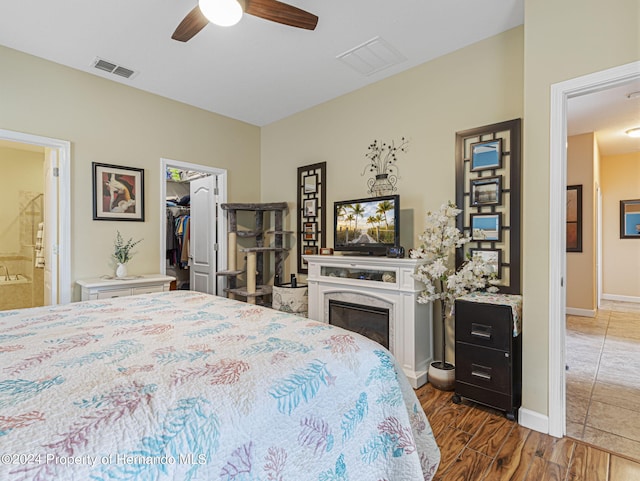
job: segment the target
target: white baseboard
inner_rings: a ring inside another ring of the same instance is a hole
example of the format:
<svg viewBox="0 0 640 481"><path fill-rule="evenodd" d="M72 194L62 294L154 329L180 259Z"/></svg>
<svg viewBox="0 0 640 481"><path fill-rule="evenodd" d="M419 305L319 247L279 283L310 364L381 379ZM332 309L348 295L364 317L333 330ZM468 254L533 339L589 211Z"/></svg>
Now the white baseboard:
<svg viewBox="0 0 640 481"><path fill-rule="evenodd" d="M634 296L629 296L610 294L606 294L602 293L601 299L606 300L626 302L635 303L640 303L640 297Z"/></svg>
<svg viewBox="0 0 640 481"><path fill-rule="evenodd" d="M526 428L528 428L545 434L549 434L549 420L548 416L520 407L518 414L518 420L519 424Z"/></svg>
<svg viewBox="0 0 640 481"><path fill-rule="evenodd" d="M576 308L567 307L566 309L566 313L567 315L571 315L585 317L589 317L594 318L596 315L596 310L590 310L586 309Z"/></svg>

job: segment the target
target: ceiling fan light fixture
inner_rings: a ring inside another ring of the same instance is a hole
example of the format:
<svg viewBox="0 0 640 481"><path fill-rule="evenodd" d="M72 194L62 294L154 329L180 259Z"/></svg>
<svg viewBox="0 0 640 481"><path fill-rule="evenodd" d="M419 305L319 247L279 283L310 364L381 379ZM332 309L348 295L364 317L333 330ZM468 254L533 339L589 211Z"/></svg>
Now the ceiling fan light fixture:
<svg viewBox="0 0 640 481"><path fill-rule="evenodd" d="M637 127L626 130L625 133L629 136L635 138L640 138L640 127Z"/></svg>
<svg viewBox="0 0 640 481"><path fill-rule="evenodd" d="M199 0L199 7L202 13L210 22L220 26L232 26L238 23L242 17L243 13L243 10L240 4L235 0Z"/></svg>

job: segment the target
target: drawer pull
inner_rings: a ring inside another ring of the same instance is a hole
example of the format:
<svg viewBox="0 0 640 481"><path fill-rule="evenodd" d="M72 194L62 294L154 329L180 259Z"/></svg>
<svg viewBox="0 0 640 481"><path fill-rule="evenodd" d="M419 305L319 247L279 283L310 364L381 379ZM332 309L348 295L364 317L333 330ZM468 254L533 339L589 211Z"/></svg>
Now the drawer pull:
<svg viewBox="0 0 640 481"><path fill-rule="evenodd" d="M472 336L477 337L484 339L491 339L491 333L482 331L474 330L472 330L471 333Z"/></svg>
<svg viewBox="0 0 640 481"><path fill-rule="evenodd" d="M481 379L490 381L491 379L491 375L484 372L478 371L473 371L472 369L471 375L474 377L481 378Z"/></svg>
<svg viewBox="0 0 640 481"><path fill-rule="evenodd" d="M491 381L492 377L491 372L492 368L476 364L471 364L471 376L487 381Z"/></svg>
<svg viewBox="0 0 640 481"><path fill-rule="evenodd" d="M479 338L483 340L492 340L492 332L493 330L492 326L476 323L471 323L471 336L474 337Z"/></svg>

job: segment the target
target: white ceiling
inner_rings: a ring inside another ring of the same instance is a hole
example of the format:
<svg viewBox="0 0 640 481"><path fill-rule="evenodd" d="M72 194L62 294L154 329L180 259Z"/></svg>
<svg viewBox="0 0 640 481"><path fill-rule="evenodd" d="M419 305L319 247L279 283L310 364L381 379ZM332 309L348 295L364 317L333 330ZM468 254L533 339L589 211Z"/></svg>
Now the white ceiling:
<svg viewBox="0 0 640 481"><path fill-rule="evenodd" d="M611 88L569 99L567 112L568 118L568 135L574 135L595 132L600 150L601 155L616 155L634 152L640 152L640 138L632 138L626 135L625 131L631 128L640 127L640 79ZM629 93L638 92L636 98L628 98Z"/></svg>
<svg viewBox="0 0 640 481"><path fill-rule="evenodd" d="M289 0L290 4L316 14L319 19L316 31L297 29L247 15L234 27L221 27L210 24L186 44L169 38L181 20L196 4L198 0L0 0L0 44L65 65L259 126L265 125L339 96L447 53L522 24L524 16L523 0ZM370 76L362 76L335 57L375 37L380 37L398 50L407 60ZM136 76L128 80L91 68L96 56L139 72Z"/></svg>
<svg viewBox="0 0 640 481"><path fill-rule="evenodd" d="M320 16L316 31L297 29L245 15L238 25L224 28L210 24L186 44L170 39L178 23L196 4L198 0L120 0L98 1L74 0L0 0L0 44L105 78L259 126L263 126L501 32L522 24L524 17L524 0L292 0L288 3ZM638 83L573 99L569 102L569 135L596 131L603 155L640 151L640 140L631 140L622 134L627 129L640 124L640 98L630 101L625 96L629 91L640 90ZM368 76L362 75L335 58L341 54L378 36L396 49L407 60ZM92 68L96 56L136 71L134 78L126 79Z"/></svg>

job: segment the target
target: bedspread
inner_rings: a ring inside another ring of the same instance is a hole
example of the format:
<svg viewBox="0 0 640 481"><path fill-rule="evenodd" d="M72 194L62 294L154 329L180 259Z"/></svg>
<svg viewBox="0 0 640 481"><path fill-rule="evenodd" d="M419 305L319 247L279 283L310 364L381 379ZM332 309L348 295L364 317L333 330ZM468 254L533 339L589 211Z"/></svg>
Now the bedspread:
<svg viewBox="0 0 640 481"><path fill-rule="evenodd" d="M0 480L93 480L352 481L393 481L430 480L434 475L441 457L428 421L410 385L392 355L378 344L349 331L286 313L210 295L185 290L64 305L0 312Z"/></svg>

